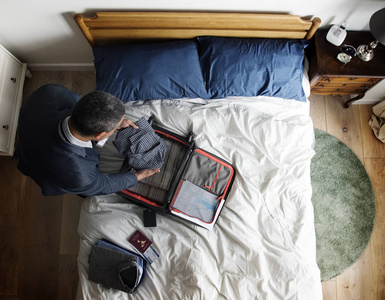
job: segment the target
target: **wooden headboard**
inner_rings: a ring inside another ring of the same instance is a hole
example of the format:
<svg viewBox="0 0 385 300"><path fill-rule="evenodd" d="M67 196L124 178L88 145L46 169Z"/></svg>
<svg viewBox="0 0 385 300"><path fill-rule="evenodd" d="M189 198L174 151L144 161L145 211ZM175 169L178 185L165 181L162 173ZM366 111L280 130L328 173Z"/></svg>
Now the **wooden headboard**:
<svg viewBox="0 0 385 300"><path fill-rule="evenodd" d="M94 17L86 18L79 14L75 15L75 20L89 43L92 47L104 45L122 44L126 42L182 39L186 39L201 36L248 37L271 38L281 38L310 39L314 34L321 22L317 17L312 20L306 20L302 19L298 16L278 14L234 13L224 13L176 12L97 12Z"/></svg>

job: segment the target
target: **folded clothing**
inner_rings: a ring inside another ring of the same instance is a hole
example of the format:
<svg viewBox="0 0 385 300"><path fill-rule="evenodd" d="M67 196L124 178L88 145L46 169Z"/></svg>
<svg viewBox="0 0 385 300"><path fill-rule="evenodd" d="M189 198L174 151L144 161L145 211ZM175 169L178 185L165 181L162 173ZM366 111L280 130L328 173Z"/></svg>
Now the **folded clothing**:
<svg viewBox="0 0 385 300"><path fill-rule="evenodd" d="M114 288L129 293L133 293L134 291L139 285L144 277L146 269L146 263L141 256L115 245L108 241L100 240L96 245L92 245L91 252L89 259L89 280L101 284L106 288Z"/></svg>
<svg viewBox="0 0 385 300"><path fill-rule="evenodd" d="M120 154L125 155L130 166L137 170L146 169L155 169L160 168L163 164L165 156L167 151L167 147L163 140L157 135L146 119L143 117L134 123L140 128L135 130L133 127L128 127L117 133L115 141L113 143Z"/></svg>

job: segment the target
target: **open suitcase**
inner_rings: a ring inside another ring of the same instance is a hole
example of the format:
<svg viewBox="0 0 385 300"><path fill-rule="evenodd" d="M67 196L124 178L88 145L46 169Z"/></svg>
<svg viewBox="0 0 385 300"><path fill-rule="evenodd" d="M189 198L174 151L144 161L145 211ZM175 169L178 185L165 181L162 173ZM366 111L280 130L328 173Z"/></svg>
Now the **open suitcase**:
<svg viewBox="0 0 385 300"><path fill-rule="evenodd" d="M171 214L189 221L208 229L212 229L225 203L235 177L235 169L230 163L202 149L196 148L191 131L186 138L182 136L157 126L152 116L148 121L156 133L160 136L167 146L168 150L160 172L139 182L136 186L117 193L131 202L163 214ZM130 167L125 159L121 171L129 171Z"/></svg>

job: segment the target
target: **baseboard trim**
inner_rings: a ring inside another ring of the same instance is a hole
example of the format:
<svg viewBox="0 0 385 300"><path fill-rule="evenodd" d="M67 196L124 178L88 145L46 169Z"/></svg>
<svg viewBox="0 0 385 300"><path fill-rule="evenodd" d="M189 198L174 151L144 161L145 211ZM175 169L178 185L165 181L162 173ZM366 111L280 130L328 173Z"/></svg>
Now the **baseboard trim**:
<svg viewBox="0 0 385 300"><path fill-rule="evenodd" d="M67 63L47 64L35 64L31 63L33 64L28 64L28 68L32 71L95 71L94 64L92 63Z"/></svg>

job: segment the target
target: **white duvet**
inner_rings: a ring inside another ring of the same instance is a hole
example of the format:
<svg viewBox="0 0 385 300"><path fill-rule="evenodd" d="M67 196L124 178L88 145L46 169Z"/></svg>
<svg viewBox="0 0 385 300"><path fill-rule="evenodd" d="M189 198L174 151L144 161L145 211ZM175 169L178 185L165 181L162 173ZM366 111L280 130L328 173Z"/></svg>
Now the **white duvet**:
<svg viewBox="0 0 385 300"><path fill-rule="evenodd" d="M227 160L235 166L237 173L232 189L215 227L210 231L171 216L157 215L157 228L144 228L142 220L143 208L130 204L119 196L113 195L87 198L83 206L78 230L81 238L78 260L79 270L79 280L78 299L216 299L296 299L313 300L322 299L320 272L316 263L315 233L311 197L310 164L313 154L314 133L312 121L309 116L309 104L291 100L263 97L249 98L235 98L205 101L197 99L191 100L175 100L128 103L126 111L127 117L134 121L143 116L148 117L153 114L158 125L183 135L193 130L197 148L202 148ZM142 283L133 295L106 288L87 279L88 259L91 245L104 238L130 250L134 250L127 240L137 228L149 237L161 257L149 267ZM120 166L120 158L109 155L101 166L108 169ZM110 140L104 150L113 152Z"/></svg>

